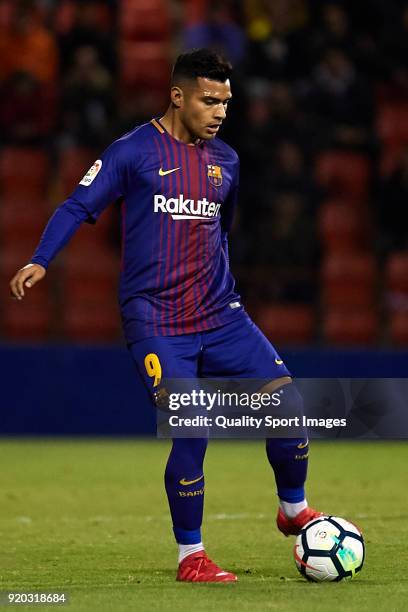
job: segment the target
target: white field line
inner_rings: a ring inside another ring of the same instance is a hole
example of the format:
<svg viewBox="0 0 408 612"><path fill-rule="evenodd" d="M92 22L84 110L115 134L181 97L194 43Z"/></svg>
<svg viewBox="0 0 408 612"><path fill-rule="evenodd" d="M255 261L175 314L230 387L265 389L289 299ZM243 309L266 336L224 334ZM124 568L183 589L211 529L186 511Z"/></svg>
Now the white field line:
<svg viewBox="0 0 408 612"><path fill-rule="evenodd" d="M20 516L1 519L1 521L11 520L21 524L30 525L34 522L91 523L107 523L125 521L147 522L162 521L169 521L169 514L157 515L142 515L134 514L122 515L118 514L117 516L109 515L100 515L84 518L72 516L62 516L57 519L47 517L43 517L39 519L28 516ZM274 519L276 513L272 510L270 514L245 512L237 513L225 513L207 514L204 521L265 520ZM358 513L354 515L355 520L368 519L372 519L376 516Z"/></svg>
<svg viewBox="0 0 408 612"><path fill-rule="evenodd" d="M19 516L2 519L2 521L12 520L21 524L29 525L36 522L52 522L75 523L105 523L125 521L151 522L156 521L169 521L169 514L159 515L118 515L117 516L109 515L98 515L91 517L84 518L72 516L61 516L55 520L55 518L43 517L39 519L26 516ZM270 518L273 514L269 515L262 513L253 513L246 512L242 513L235 513L231 514L227 513L208 514L205 519L210 521L231 520L260 520Z"/></svg>

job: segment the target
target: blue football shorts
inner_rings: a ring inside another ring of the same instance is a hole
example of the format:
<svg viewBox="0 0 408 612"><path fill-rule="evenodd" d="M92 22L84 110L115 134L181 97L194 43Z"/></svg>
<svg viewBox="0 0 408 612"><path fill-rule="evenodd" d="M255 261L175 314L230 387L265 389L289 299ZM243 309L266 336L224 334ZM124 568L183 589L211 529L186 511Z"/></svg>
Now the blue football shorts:
<svg viewBox="0 0 408 612"><path fill-rule="evenodd" d="M155 393L163 379L195 379L199 378L214 379L239 379L247 382L252 379L255 385L250 391L260 391L259 381L267 382L278 378L291 375L276 350L259 329L248 316L243 316L221 327L202 332L175 336L162 336L145 338L130 344L129 349L140 374L154 401Z"/></svg>

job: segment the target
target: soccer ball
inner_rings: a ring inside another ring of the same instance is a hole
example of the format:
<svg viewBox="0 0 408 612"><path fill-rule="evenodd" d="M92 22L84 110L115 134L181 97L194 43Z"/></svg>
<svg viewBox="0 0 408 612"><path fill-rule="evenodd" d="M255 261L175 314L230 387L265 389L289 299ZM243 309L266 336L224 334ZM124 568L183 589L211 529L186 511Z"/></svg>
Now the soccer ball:
<svg viewBox="0 0 408 612"><path fill-rule="evenodd" d="M365 547L363 537L356 526L342 518L331 516L323 516L307 523L297 537L294 549L294 556L296 565L299 571L306 579L316 582L327 582L353 578L362 569L365 555Z"/></svg>

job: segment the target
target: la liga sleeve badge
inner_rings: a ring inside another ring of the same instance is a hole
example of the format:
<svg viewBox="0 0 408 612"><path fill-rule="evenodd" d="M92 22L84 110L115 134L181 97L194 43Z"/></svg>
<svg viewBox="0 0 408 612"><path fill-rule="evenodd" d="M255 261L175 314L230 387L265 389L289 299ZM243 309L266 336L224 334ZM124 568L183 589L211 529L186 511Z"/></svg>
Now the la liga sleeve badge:
<svg viewBox="0 0 408 612"><path fill-rule="evenodd" d="M102 160L96 160L95 162L82 179L79 184L87 187L87 186L91 185L101 169L102 165Z"/></svg>

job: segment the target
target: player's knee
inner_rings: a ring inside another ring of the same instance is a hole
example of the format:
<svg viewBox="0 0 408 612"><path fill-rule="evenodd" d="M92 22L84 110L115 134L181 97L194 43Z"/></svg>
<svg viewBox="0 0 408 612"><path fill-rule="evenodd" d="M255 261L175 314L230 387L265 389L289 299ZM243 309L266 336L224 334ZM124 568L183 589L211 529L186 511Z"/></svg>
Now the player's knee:
<svg viewBox="0 0 408 612"><path fill-rule="evenodd" d="M281 418L293 418L297 417L300 419L299 423L302 422L301 418L303 415L303 408L304 406L303 399L296 386L293 382L285 384L274 390L274 395L279 397L278 413Z"/></svg>
<svg viewBox="0 0 408 612"><path fill-rule="evenodd" d="M194 475L197 472L202 472L204 459L208 442L208 438L174 438L172 447L166 469L166 476L168 477L174 473L176 478L180 471L184 471Z"/></svg>

